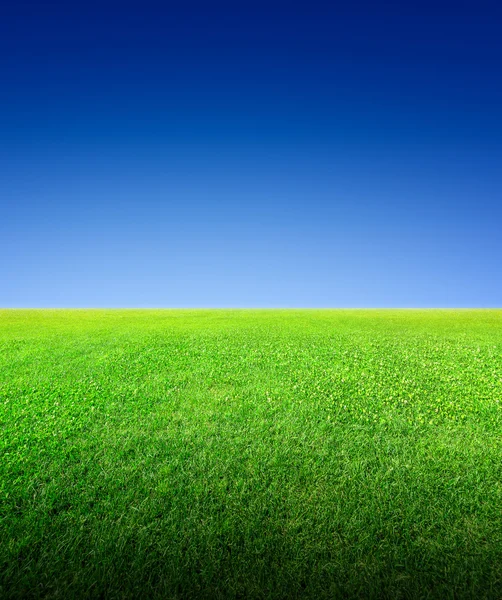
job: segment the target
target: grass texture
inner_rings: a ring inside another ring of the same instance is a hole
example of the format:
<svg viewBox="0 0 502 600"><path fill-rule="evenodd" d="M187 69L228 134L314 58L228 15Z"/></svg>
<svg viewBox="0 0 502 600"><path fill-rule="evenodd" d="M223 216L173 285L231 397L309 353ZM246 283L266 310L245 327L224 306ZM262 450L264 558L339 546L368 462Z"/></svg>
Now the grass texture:
<svg viewBox="0 0 502 600"><path fill-rule="evenodd" d="M4 598L498 598L502 595L502 310L430 310L2 310L0 316L0 596Z"/></svg>

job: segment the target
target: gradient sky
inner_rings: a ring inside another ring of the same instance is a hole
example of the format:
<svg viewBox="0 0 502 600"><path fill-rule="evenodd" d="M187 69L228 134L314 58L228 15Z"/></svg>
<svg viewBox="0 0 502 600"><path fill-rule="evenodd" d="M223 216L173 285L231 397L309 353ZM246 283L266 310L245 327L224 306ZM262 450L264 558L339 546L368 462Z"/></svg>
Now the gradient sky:
<svg viewBox="0 0 502 600"><path fill-rule="evenodd" d="M21 2L0 4L0 307L502 307L502 13L497 4L469 3L309 3L161 3Z"/></svg>

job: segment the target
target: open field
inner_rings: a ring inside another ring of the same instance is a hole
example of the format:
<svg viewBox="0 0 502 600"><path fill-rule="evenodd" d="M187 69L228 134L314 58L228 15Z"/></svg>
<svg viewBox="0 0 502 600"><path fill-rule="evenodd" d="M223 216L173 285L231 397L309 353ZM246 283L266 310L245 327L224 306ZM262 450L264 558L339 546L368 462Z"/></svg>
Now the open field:
<svg viewBox="0 0 502 600"><path fill-rule="evenodd" d="M502 310L458 311L334 311L326 310L250 311L0 310L0 592L2 598L154 598L502 598Z"/></svg>

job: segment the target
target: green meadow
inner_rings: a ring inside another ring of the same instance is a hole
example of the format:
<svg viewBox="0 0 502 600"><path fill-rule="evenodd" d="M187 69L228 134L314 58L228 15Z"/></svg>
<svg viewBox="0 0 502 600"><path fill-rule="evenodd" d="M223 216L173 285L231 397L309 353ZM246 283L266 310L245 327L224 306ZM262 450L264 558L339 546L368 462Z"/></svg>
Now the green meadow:
<svg viewBox="0 0 502 600"><path fill-rule="evenodd" d="M502 599L502 310L1 310L0 323L0 598L487 598Z"/></svg>

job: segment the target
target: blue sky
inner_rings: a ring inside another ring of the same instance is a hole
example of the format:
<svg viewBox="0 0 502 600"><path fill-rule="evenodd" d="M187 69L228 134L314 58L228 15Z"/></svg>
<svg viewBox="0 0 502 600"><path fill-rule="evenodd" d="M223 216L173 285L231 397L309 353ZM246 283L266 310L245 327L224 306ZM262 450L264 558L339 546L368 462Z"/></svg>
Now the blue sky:
<svg viewBox="0 0 502 600"><path fill-rule="evenodd" d="M169 3L15 3L0 8L0 270L0 307L435 307L490 307L502 305L502 62L501 13L495 4L470 3L409 5L376 3L295 6L290 3L208 3L175 8Z"/></svg>

